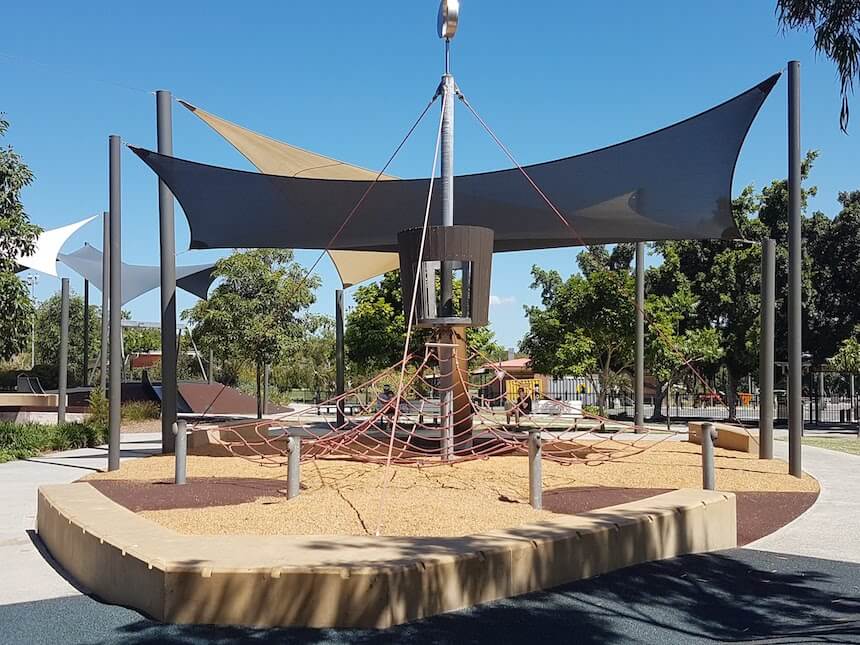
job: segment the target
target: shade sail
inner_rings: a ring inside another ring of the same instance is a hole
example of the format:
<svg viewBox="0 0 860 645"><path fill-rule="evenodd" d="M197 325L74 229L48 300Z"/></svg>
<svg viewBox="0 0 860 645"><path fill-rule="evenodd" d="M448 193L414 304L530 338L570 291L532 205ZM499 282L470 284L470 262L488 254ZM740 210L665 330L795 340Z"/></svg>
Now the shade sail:
<svg viewBox="0 0 860 645"><path fill-rule="evenodd" d="M121 288L122 304L129 302L139 296L160 286L160 268L156 266L133 265L122 263L121 272ZM88 244L69 254L59 254L60 261L86 279L98 289L102 290L103 275L102 271L103 253ZM207 299L208 289L214 279L212 274L214 263L176 267L177 286L203 299Z"/></svg>
<svg viewBox="0 0 860 645"><path fill-rule="evenodd" d="M459 176L455 178L455 223L494 229L496 252L606 243L676 239L732 239L738 235L731 213L731 186L735 164L748 129L762 104L779 77L779 73L738 96L696 116L642 137L584 154L525 167L528 173L566 217L569 227L555 215L517 169ZM191 248L275 247L396 252L398 231L421 225L428 186L428 179L383 181L375 185L351 220L338 232L345 219L369 186L368 180L319 179L270 175L215 167L131 147L169 187L183 207L191 229ZM440 185L435 184L432 216L433 224L441 224Z"/></svg>
<svg viewBox="0 0 860 645"><path fill-rule="evenodd" d="M93 216L72 224L54 229L45 230L38 236L33 253L27 256L21 256L16 259L17 264L21 267L32 269L52 276L57 277L56 262L61 249L66 242L75 232L99 216Z"/></svg>
<svg viewBox="0 0 860 645"><path fill-rule="evenodd" d="M378 176L380 181L395 180L394 176L382 174L296 147L250 130L199 108L185 101L179 101L183 105L231 144L261 172L275 175L324 179L372 180ZM345 287L359 283L400 267L398 254L353 251L331 251L329 255Z"/></svg>

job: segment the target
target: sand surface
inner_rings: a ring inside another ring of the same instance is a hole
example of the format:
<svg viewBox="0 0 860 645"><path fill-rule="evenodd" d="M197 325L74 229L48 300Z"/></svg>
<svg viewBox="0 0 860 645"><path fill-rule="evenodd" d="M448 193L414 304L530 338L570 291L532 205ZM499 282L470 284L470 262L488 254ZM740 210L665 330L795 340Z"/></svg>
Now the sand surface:
<svg viewBox="0 0 860 645"><path fill-rule="evenodd" d="M302 494L290 501L283 494L261 497L251 502L210 507L141 511L141 515L174 530L191 534L294 534L351 535L374 534L380 526L383 535L455 536L511 527L552 517L550 511L536 511L528 505L528 465L525 457L497 457L447 466L423 467L393 466L387 471L384 466L347 461L320 459L302 464ZM698 445L666 440L641 453L596 465L543 463L543 490L567 487L619 487L651 489L701 488L701 458ZM716 452L717 488L729 491L818 491L817 481L807 476L800 480L787 474L787 464L781 460L763 461L753 456L717 448ZM188 478L218 478L279 479L286 489L286 467L268 467L244 458L188 456ZM125 462L119 471L89 475L83 479L104 479L170 482L175 464L171 456L157 456Z"/></svg>

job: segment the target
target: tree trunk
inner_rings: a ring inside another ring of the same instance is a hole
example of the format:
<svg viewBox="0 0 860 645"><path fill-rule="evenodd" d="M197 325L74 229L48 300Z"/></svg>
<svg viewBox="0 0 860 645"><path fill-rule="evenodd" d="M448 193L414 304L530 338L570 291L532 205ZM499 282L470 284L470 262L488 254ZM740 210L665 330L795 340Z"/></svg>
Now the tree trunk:
<svg viewBox="0 0 860 645"><path fill-rule="evenodd" d="M660 419L662 415L661 410L664 399L664 384L659 381L655 381L655 386L654 405L651 420L655 421Z"/></svg>
<svg viewBox="0 0 860 645"><path fill-rule="evenodd" d="M672 380L670 379L666 385L666 394L665 396L667 409L666 412L666 421L667 431L671 431L671 412L672 388Z"/></svg>
<svg viewBox="0 0 860 645"><path fill-rule="evenodd" d="M256 397L257 419L262 419L263 413L262 408L261 385L261 363L257 361L255 366L256 378Z"/></svg>
<svg viewBox="0 0 860 645"><path fill-rule="evenodd" d="M732 370L728 369L727 372L727 377L728 385L727 390L728 420L733 422L737 420L737 379Z"/></svg>

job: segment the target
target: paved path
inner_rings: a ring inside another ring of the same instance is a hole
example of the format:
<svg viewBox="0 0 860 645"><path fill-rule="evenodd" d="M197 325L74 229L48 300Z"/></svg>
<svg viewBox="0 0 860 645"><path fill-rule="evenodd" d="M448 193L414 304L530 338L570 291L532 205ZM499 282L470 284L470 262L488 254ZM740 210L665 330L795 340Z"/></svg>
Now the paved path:
<svg viewBox="0 0 860 645"><path fill-rule="evenodd" d="M649 563L542 592L502 600L380 631L291 629L277 630L159 624L125 608L102 604L82 596L0 606L0 639L5 645L70 644L313 643L608 643L678 644L691 645L716 642L769 643L860 643L860 565L739 549L710 554L685 556L667 561Z"/></svg>
<svg viewBox="0 0 860 645"><path fill-rule="evenodd" d="M803 445L802 457L803 469L820 481L822 491L816 503L805 513L784 528L751 544L747 548L759 549L784 553L860 563L860 456ZM774 441L774 456L788 459L788 443L784 441Z"/></svg>
<svg viewBox="0 0 860 645"><path fill-rule="evenodd" d="M0 588L0 605L65 596L76 595L80 593L47 562L41 551L41 545L35 537L36 493L40 484L72 482L89 472L106 469L107 449L97 448L54 453L42 457L0 464L0 489L2 496L0 503L0 568L2 572ZM153 433L123 434L121 448L121 458L125 459L145 456L160 449L160 435Z"/></svg>

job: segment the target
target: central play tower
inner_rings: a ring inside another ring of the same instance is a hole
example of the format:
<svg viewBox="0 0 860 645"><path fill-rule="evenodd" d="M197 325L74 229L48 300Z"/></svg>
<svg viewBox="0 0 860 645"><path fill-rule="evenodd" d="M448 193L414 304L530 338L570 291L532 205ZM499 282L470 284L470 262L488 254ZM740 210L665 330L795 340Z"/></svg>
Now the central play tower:
<svg viewBox="0 0 860 645"><path fill-rule="evenodd" d="M439 351L441 453L442 459L450 459L456 452L455 438L469 432L472 426L472 407L469 400L467 383L456 376L468 372L465 328L488 325L489 292L494 238L493 230L483 227L454 225L454 105L459 93L450 70L451 41L456 33L459 21L459 0L441 0L438 18L438 33L445 43L445 71L436 94L442 96L441 145L441 226L407 229L398 234L403 302L406 319L421 327L434 329ZM455 297L457 283L460 287L459 297ZM467 437L465 443L471 447L471 437Z"/></svg>

